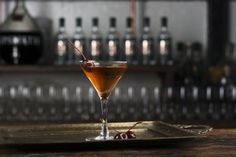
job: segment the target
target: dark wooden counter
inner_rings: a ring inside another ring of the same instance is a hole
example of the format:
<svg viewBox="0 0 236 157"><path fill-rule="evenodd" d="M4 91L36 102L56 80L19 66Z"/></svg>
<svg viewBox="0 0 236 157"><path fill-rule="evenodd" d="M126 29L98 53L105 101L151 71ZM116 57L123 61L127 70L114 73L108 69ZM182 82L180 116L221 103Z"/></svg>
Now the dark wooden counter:
<svg viewBox="0 0 236 157"><path fill-rule="evenodd" d="M95 150L85 149L81 150L81 149L70 151L61 149L59 150L41 150L36 151L36 150L32 151L28 150L28 151L19 150L1 146L0 151L0 157L26 157L24 156L31 157L90 157L95 157L99 156L106 157L134 157L138 156L145 157L156 157L154 156L163 157L184 157L188 156L193 157L197 156L198 157L227 157L232 156L232 157L236 156L236 129L215 129L209 133L207 138L195 139L195 140L182 143L178 144L179 145L165 146L145 147L145 146L138 148L123 148L105 149L107 148Z"/></svg>

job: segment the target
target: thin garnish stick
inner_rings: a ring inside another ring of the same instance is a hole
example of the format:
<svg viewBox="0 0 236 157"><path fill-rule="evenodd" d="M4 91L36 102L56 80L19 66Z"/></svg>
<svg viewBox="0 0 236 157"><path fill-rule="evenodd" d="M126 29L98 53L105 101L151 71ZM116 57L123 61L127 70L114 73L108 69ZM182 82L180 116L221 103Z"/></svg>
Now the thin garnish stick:
<svg viewBox="0 0 236 157"><path fill-rule="evenodd" d="M74 48L78 53L79 51L79 55L80 53L83 59L82 60L87 62L88 60L82 52L75 46L74 45L70 40L67 40L68 44L71 48Z"/></svg>
<svg viewBox="0 0 236 157"><path fill-rule="evenodd" d="M141 123L142 123L142 121L138 121L140 122L137 122L130 128L129 129L127 132L134 128L135 126Z"/></svg>

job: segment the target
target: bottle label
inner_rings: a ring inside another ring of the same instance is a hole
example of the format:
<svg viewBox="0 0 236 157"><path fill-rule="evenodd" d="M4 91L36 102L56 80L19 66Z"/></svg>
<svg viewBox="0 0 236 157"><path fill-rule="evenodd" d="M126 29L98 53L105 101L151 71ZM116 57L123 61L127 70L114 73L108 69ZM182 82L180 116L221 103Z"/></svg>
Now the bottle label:
<svg viewBox="0 0 236 157"><path fill-rule="evenodd" d="M41 40L40 36L31 34L27 35L28 34L14 34L16 35L1 34L0 37L0 45L21 45L23 46L36 45L36 46L41 44Z"/></svg>
<svg viewBox="0 0 236 157"><path fill-rule="evenodd" d="M108 40L108 50L109 56L115 56L117 53L117 44L114 40L110 40L109 42Z"/></svg>
<svg viewBox="0 0 236 157"><path fill-rule="evenodd" d="M76 40L74 43L75 47L81 52L83 53L83 42L79 40ZM76 50L75 49L74 53L76 56L80 56L80 53Z"/></svg>
<svg viewBox="0 0 236 157"><path fill-rule="evenodd" d="M96 40L92 40L91 43L91 55L94 56L99 56L100 55L100 51L101 45L100 41Z"/></svg>
<svg viewBox="0 0 236 157"><path fill-rule="evenodd" d="M57 44L58 52L58 56L64 56L66 52L66 46L64 41L63 40L59 40Z"/></svg>
<svg viewBox="0 0 236 157"><path fill-rule="evenodd" d="M130 40L126 40L125 43L125 55L128 56L132 56L134 53L134 42Z"/></svg>
<svg viewBox="0 0 236 157"><path fill-rule="evenodd" d="M145 56L150 55L151 51L151 45L149 41L147 40L143 40L142 43L142 54Z"/></svg>
<svg viewBox="0 0 236 157"><path fill-rule="evenodd" d="M170 42L166 40L160 40L159 45L159 49L160 55L168 55L170 52L169 53L170 49Z"/></svg>

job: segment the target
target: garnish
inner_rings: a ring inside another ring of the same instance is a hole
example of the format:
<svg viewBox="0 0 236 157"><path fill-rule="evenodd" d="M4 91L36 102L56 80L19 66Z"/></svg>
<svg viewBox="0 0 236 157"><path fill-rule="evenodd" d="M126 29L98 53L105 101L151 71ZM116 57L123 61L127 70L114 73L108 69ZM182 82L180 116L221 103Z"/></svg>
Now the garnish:
<svg viewBox="0 0 236 157"><path fill-rule="evenodd" d="M116 131L118 132L114 137L114 139L123 139L121 140L126 139L132 139L136 138L136 134L132 131L130 130L132 129L137 125L143 122L140 121L138 122L137 122L132 126L125 132L120 132Z"/></svg>

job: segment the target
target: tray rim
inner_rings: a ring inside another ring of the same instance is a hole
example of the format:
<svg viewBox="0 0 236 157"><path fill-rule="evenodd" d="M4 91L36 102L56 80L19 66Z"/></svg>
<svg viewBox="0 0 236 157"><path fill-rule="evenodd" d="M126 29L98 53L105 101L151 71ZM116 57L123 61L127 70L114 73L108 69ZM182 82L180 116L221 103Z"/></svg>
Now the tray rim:
<svg viewBox="0 0 236 157"><path fill-rule="evenodd" d="M41 142L37 143L38 142L33 143L29 142L30 143L25 142L15 143L6 143L8 142L2 143L1 141L0 145L52 145L71 144L92 144L102 143L100 144L107 143L130 143L149 142L147 143L162 141L175 141L177 142L182 140L186 140L203 138L207 137L206 134L199 134L190 130L184 129L177 126L173 124L171 124L161 121L143 121L143 123L159 123L172 128L176 129L185 133L189 134L190 135L180 136L163 137L145 138L132 139L124 140L115 140L95 141L80 141L60 142L44 142L46 143ZM100 125L100 123L59 123L57 124L53 123L51 124L24 124L23 126L24 126L29 126L33 128L34 126L42 128L47 128L47 126L49 126L53 127L58 126L65 127L70 125L75 126L91 125L92 124L96 125ZM6 127L14 127L12 128L22 127L22 126L21 124L11 125L12 124L2 125L0 123L0 129ZM112 125L119 124L127 124L136 123L134 122L112 122L109 124L114 124ZM208 127L212 128L209 126L208 126ZM149 129L151 128L146 128ZM156 130L151 130L154 131Z"/></svg>

